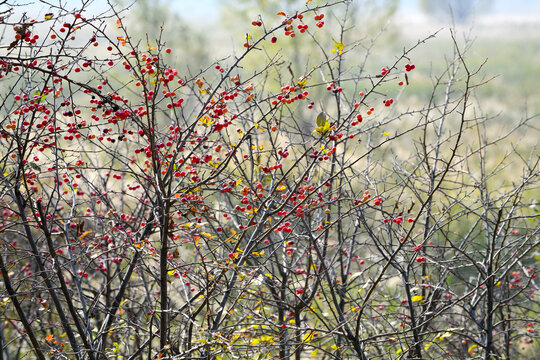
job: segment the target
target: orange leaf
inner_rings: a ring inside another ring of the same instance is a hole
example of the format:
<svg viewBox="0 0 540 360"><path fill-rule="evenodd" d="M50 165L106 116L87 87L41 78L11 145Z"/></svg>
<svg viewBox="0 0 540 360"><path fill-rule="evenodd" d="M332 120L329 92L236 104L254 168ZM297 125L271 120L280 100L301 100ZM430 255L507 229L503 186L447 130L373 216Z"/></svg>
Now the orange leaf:
<svg viewBox="0 0 540 360"><path fill-rule="evenodd" d="M311 2L313 0L307 0L306 3L307 4Z"/></svg>
<svg viewBox="0 0 540 360"><path fill-rule="evenodd" d="M117 27L121 27L122 25L121 21L119 18L116 22Z"/></svg>
<svg viewBox="0 0 540 360"><path fill-rule="evenodd" d="M92 233L92 232L90 229L89 231L85 231L84 233L80 235L79 240L81 240L85 238L88 234Z"/></svg>
<svg viewBox="0 0 540 360"><path fill-rule="evenodd" d="M45 340L49 342L53 340L54 336L55 335L52 334L48 335L46 338L45 336Z"/></svg>
<svg viewBox="0 0 540 360"><path fill-rule="evenodd" d="M277 15L280 15L285 16L287 15L283 12L278 12Z"/></svg>

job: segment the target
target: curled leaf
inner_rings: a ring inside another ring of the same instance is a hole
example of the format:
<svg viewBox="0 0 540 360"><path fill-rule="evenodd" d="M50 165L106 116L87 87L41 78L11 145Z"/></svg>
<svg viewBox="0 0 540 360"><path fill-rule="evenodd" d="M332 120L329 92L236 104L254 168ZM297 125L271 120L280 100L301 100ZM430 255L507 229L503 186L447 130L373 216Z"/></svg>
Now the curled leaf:
<svg viewBox="0 0 540 360"><path fill-rule="evenodd" d="M317 126L320 127L324 126L325 125L327 121L327 117L325 113L324 112L320 112L317 116L316 121Z"/></svg>

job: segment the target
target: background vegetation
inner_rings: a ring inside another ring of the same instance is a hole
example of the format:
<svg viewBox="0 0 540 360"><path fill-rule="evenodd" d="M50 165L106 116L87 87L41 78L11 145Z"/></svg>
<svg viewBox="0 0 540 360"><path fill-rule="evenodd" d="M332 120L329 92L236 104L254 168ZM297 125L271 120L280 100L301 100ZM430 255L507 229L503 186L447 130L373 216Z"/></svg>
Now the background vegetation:
<svg viewBox="0 0 540 360"><path fill-rule="evenodd" d="M497 3L449 1L455 16L426 2L413 3L393 1L231 1L209 5L194 17L183 13L181 4L141 0L134 2L32 3L1 1L0 86L1 145L0 158L1 257L0 358L133 359L232 359L243 358L318 359L430 358L534 359L538 351L538 192L539 176L537 79L539 35L527 31L536 18L520 24L495 18Z"/></svg>

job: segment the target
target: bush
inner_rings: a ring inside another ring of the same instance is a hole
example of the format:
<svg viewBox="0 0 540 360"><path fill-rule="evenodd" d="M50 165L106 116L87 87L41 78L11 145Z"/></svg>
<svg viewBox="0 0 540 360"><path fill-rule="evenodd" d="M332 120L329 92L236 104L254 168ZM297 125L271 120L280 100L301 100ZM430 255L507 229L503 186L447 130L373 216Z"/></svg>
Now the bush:
<svg viewBox="0 0 540 360"><path fill-rule="evenodd" d="M466 358L524 358L534 353L538 307L536 268L538 253L538 207L532 195L538 186L538 156L508 149L511 133L531 123L528 117L502 137L489 134L490 118L483 115L474 91L485 82L469 64L456 40L454 57L442 73L433 77L433 94L415 109L408 102L407 87L420 77L411 58L415 49L430 39L424 39L373 74L358 59L361 52L369 62L369 52L361 41L346 41L347 17L329 17L351 4L314 5L309 2L302 11L253 20L242 54L211 64L198 74L182 73L168 65L175 53L159 40L143 45L132 38L122 22L125 12L115 9L87 18L84 7L75 12L56 7L40 18L14 20L6 10L2 28L6 37L0 58L2 88L1 209L2 353L10 359L31 351L36 358L100 359L247 358ZM319 62L296 75L279 55L278 45L287 41L309 42L320 50ZM506 146L505 155L491 156ZM242 68L248 60L255 69Z"/></svg>

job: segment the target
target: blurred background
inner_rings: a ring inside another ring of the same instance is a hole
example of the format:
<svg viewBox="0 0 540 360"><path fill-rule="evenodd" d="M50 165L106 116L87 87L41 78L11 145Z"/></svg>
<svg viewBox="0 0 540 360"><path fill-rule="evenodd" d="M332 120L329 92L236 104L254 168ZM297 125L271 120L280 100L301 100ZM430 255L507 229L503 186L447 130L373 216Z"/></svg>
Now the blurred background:
<svg viewBox="0 0 540 360"><path fill-rule="evenodd" d="M437 31L436 36L415 50L411 58L419 75L407 90L413 100L412 106L425 104L432 88L432 77L446 68L454 50L449 28L455 29L456 38L472 68L483 65L481 73L487 82L477 90L484 115L494 117L494 133L504 133L505 129L520 120L540 112L540 99L538 88L540 84L540 0L354 0L348 10L347 33L342 41L350 50L353 43L358 40L356 52L348 56L350 67L361 67L362 71L372 74L389 65L407 48ZM86 8L85 17L98 16L112 7L128 9L120 13L131 36L145 44L159 38L166 46L174 49L174 56L168 60L184 75L195 75L219 61L225 67L244 50L243 44L248 33L255 38L263 34L262 29L251 26L251 21L261 18L269 28L280 24L279 11L292 12L306 7L306 0L95 0ZM270 55L266 50L281 54L297 77L320 62L320 48L312 41L294 41L278 32L278 44L266 44L264 56L267 61ZM324 49L330 50L339 33L339 24L344 14L344 5L327 9L325 32L316 32ZM58 0L43 2L36 0L32 16L38 18L53 9ZM243 64L245 71L255 71L263 62L253 56ZM67 10L77 11L81 6L81 0L61 1ZM536 136L527 136L518 143L528 149L537 144ZM313 0L308 7L326 4L326 0ZM540 121L535 119L531 123L537 132ZM364 67L361 63L368 53L369 58ZM13 4L24 5L17 0ZM29 8L25 0L25 12Z"/></svg>
<svg viewBox="0 0 540 360"><path fill-rule="evenodd" d="M540 96L537 96L540 83L540 1L522 0L361 0L353 2L351 39L379 37L372 51L375 57L395 57L404 48L439 30L437 37L416 51L413 59L420 71L430 72L446 66L445 58L452 49L449 28L456 28L456 38L464 44L471 42L467 57L472 64L478 65L487 60L483 70L486 77L495 77L480 90L485 105L492 113L503 112L505 117L516 119L538 112L540 108ZM131 5L132 26L140 33L156 34L161 25L165 25L163 38L170 46L183 50L186 55L180 62L193 68L211 64L213 60L242 51L242 45L246 33L254 30L249 23L260 15L272 27L276 22L276 12L305 8L305 0L178 0L174 1L156 0L139 0L132 2L117 0L123 6ZM416 89L420 95L432 85L428 82ZM280 47L297 46L283 41ZM320 0L315 0L309 5L317 5ZM101 0L95 3L101 7Z"/></svg>
<svg viewBox="0 0 540 360"><path fill-rule="evenodd" d="M429 75L418 79L408 92L415 92L419 103L425 102L432 86L430 76L439 73L446 67L453 50L450 28L455 29L457 39L466 50L466 58L473 67L486 62L481 73L488 82L477 91L485 114L494 117L494 132L501 134L510 126L520 120L540 112L540 99L538 88L540 84L540 1L520 0L361 0L355 2L349 13L351 20L350 40L366 39L365 44L377 37L376 44L370 48L371 59L368 63L368 71L377 71L397 56L405 48L438 31L437 36L415 51L412 60L422 74ZM246 32L254 31L249 22L260 16L275 25L276 12L304 8L306 0L179 0L175 1L153 0L136 0L134 15L141 26L140 31L152 31L165 22L165 36L167 41L186 51L190 56L181 60L185 65L206 64L218 57L241 51ZM530 149L538 143L535 136L523 137L525 149ZM280 47L298 46L290 42L282 41ZM540 121L536 119L530 123L538 130ZM296 67L307 66L300 59ZM322 1L315 0L309 5L316 5ZM305 53L296 47L296 53ZM341 14L334 14L337 20Z"/></svg>

